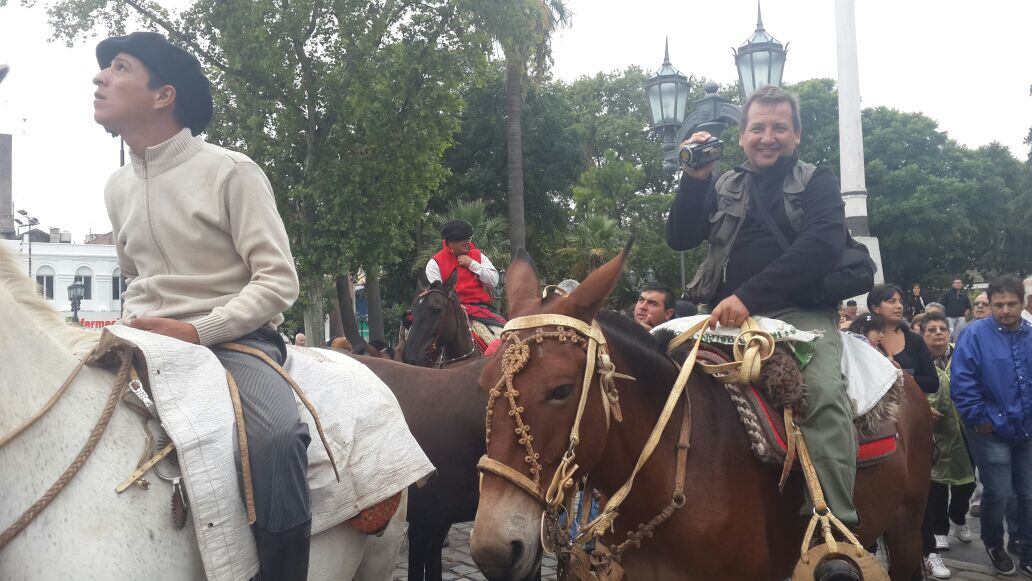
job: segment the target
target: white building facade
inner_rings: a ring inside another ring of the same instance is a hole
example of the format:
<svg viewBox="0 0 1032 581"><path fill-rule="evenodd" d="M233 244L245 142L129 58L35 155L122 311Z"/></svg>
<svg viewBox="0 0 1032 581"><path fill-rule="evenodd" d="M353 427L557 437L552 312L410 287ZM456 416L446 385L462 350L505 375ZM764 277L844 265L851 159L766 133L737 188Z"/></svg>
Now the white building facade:
<svg viewBox="0 0 1032 581"><path fill-rule="evenodd" d="M72 312L67 289L77 278L85 284L85 291L78 315L85 328L100 328L112 324L120 318L121 308L121 295L125 288L125 283L118 266L115 246L108 244L84 244L31 242L31 268L30 265L30 246L27 240L0 240L0 244L20 261L26 274L34 280L40 293L55 310L62 313L70 320Z"/></svg>

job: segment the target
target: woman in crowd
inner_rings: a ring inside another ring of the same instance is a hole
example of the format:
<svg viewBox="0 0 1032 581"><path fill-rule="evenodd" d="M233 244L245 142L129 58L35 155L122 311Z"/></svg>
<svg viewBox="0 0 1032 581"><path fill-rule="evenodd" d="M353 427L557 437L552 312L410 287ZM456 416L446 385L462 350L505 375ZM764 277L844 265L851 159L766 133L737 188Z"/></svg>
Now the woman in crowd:
<svg viewBox="0 0 1032 581"><path fill-rule="evenodd" d="M921 336L912 332L903 320L902 290L896 285L877 285L868 295L867 302L870 313L881 315L885 321L885 328L881 342L881 346L904 371L911 374L924 393L935 393L939 387L938 376L929 350Z"/></svg>
<svg viewBox="0 0 1032 581"><path fill-rule="evenodd" d="M975 489L974 471L968 451L958 413L950 397L950 361L953 353L948 323L944 315L933 312L925 315L922 324L923 338L932 356L939 380L939 391L927 396L933 415L936 419L933 434L936 455L931 474L931 483L922 530L926 570L936 578L948 578L951 573L944 565L938 552L949 548L949 534L952 526L953 535L962 542L971 542L972 534L965 522L970 499Z"/></svg>

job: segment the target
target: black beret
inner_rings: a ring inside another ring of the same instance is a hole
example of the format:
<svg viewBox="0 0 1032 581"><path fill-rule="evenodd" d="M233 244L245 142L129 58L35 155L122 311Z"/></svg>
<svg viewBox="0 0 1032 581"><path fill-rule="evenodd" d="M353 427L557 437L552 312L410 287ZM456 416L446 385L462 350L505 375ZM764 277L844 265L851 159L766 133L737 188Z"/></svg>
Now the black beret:
<svg viewBox="0 0 1032 581"><path fill-rule="evenodd" d="M200 134L210 122L213 114L213 101L209 81L203 72L198 59L184 49L169 42L163 35L152 32L135 32L125 36L110 37L100 42L96 48L97 61L102 70L108 67L117 54L125 53L140 59L151 73L176 89L176 98L180 105L177 109L181 116L180 120L195 135Z"/></svg>
<svg viewBox="0 0 1032 581"><path fill-rule="evenodd" d="M467 222L460 220L451 220L443 225L441 229L441 234L445 241L462 241L472 238L473 234L473 227Z"/></svg>

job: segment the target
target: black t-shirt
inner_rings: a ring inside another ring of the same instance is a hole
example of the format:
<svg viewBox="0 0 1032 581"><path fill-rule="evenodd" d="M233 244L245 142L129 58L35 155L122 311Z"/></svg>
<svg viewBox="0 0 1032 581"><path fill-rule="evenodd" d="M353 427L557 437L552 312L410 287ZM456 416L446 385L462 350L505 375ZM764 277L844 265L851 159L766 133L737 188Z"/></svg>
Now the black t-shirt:
<svg viewBox="0 0 1032 581"><path fill-rule="evenodd" d="M904 333L905 342L903 350L891 356L902 369L911 373L924 393L936 393L939 388L939 380L931 353L922 338L908 329L905 324L900 323L899 330Z"/></svg>

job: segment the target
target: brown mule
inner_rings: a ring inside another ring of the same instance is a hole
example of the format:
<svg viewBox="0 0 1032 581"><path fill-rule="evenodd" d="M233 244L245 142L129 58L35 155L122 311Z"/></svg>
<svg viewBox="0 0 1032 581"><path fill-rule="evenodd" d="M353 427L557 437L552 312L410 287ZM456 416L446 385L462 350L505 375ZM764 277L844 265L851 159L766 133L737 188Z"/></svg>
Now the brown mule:
<svg viewBox="0 0 1032 581"><path fill-rule="evenodd" d="M488 410L489 439L471 548L475 562L489 579L526 579L535 571L541 556L541 526L545 492L559 465L576 465L573 480L588 475L591 485L609 499L627 482L679 372L654 338L632 322L617 315L598 312L620 276L626 252L597 270L569 295L541 305L538 278L525 252L510 265L508 295L511 319L543 312L571 317L587 324L597 320L616 370L637 380L615 379L622 422L607 418L598 374L592 377L575 447L569 439L580 402L588 357L584 342L549 338L529 341L522 352L506 350L514 342L511 336L483 370L481 389L503 393ZM620 559L627 580L783 579L793 574L807 520L798 514L803 498L803 480L797 473L790 477L783 495L778 492L779 469L755 461L733 405L722 388L707 375L693 374L685 390L690 398L691 438L685 468L684 505L637 546L629 548ZM863 521L859 539L867 545L884 534L890 555L890 577L896 581L921 577L921 524L930 477L931 419L924 396L911 378L907 378L897 453L884 462L858 471L855 500ZM685 407L678 404L650 460L643 466L615 521L613 532L602 539L609 548L617 547L634 531L670 505L675 480L677 448ZM510 366L519 358L523 369L511 377L516 396L510 400L499 387L504 365ZM515 336L524 339L557 326L515 331ZM572 447L575 457L572 463L561 462Z"/></svg>
<svg viewBox="0 0 1032 581"><path fill-rule="evenodd" d="M455 292L458 269L444 282L436 281L419 291L414 298L411 308L412 323L406 334L401 360L411 365L440 368L463 364L483 358L483 353L473 340L469 319Z"/></svg>
<svg viewBox="0 0 1032 581"><path fill-rule="evenodd" d="M359 356L355 357L372 371L391 389L398 401L412 434L436 469L424 486L409 486L408 523L408 580L413 581L440 581L442 577L442 546L453 523L467 522L473 519L478 502L476 461L485 451L483 436L485 427L484 408L487 398L479 389L479 379L484 363L483 359L469 365L439 370L416 367L389 360Z"/></svg>

